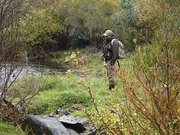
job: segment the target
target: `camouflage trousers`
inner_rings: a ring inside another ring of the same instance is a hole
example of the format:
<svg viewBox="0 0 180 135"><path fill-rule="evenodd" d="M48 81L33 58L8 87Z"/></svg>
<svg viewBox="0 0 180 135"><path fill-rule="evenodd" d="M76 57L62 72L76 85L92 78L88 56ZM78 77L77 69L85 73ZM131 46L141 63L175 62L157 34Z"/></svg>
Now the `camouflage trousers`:
<svg viewBox="0 0 180 135"><path fill-rule="evenodd" d="M115 77L116 79L115 74L115 65L111 66L110 61L107 61L106 64L107 64L106 67L107 71L107 75L109 83L109 86L115 85Z"/></svg>

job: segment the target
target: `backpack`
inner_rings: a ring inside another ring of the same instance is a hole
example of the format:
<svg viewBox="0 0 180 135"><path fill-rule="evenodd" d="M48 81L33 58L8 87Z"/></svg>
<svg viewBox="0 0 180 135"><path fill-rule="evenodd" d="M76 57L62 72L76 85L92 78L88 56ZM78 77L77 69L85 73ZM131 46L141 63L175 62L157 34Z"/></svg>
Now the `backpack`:
<svg viewBox="0 0 180 135"><path fill-rule="evenodd" d="M125 58L124 49L124 45L117 39L113 39L111 42L112 46L113 45L113 41L116 40L118 40L119 44L119 50L118 55L119 59L124 59Z"/></svg>

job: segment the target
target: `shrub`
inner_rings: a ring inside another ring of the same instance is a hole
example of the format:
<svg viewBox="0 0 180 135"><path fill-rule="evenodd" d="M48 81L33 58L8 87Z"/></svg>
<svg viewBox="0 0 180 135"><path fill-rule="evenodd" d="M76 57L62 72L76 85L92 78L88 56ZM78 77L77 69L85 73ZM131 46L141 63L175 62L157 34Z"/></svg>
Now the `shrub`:
<svg viewBox="0 0 180 135"><path fill-rule="evenodd" d="M61 94L60 95L58 101L59 102L57 102L60 107L67 107L71 106L75 104L80 104L86 107L88 107L91 103L90 99L87 93L83 92L79 93L71 92L65 92Z"/></svg>

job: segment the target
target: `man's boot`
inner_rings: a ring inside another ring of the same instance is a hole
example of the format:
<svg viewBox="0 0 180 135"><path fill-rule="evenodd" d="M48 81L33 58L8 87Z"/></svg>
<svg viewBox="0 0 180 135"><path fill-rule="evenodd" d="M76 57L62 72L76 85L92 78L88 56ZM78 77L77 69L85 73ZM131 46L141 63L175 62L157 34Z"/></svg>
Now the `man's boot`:
<svg viewBox="0 0 180 135"><path fill-rule="evenodd" d="M110 85L109 87L109 91L110 90L114 89L115 85Z"/></svg>

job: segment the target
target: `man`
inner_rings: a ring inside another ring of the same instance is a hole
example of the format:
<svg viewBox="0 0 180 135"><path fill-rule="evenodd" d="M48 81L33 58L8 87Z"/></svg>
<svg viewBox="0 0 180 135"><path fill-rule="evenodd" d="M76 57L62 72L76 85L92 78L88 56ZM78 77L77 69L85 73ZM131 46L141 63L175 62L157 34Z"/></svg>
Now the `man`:
<svg viewBox="0 0 180 135"><path fill-rule="evenodd" d="M115 88L115 63L118 58L118 50L119 44L118 40L114 40L112 39L115 39L115 37L114 33L110 30L106 30L104 34L103 33L104 38L103 45L103 53L101 59L103 59L105 63L105 66L107 70L107 75L109 83L109 88L107 89L111 90ZM111 42L112 40L114 41L112 42Z"/></svg>

